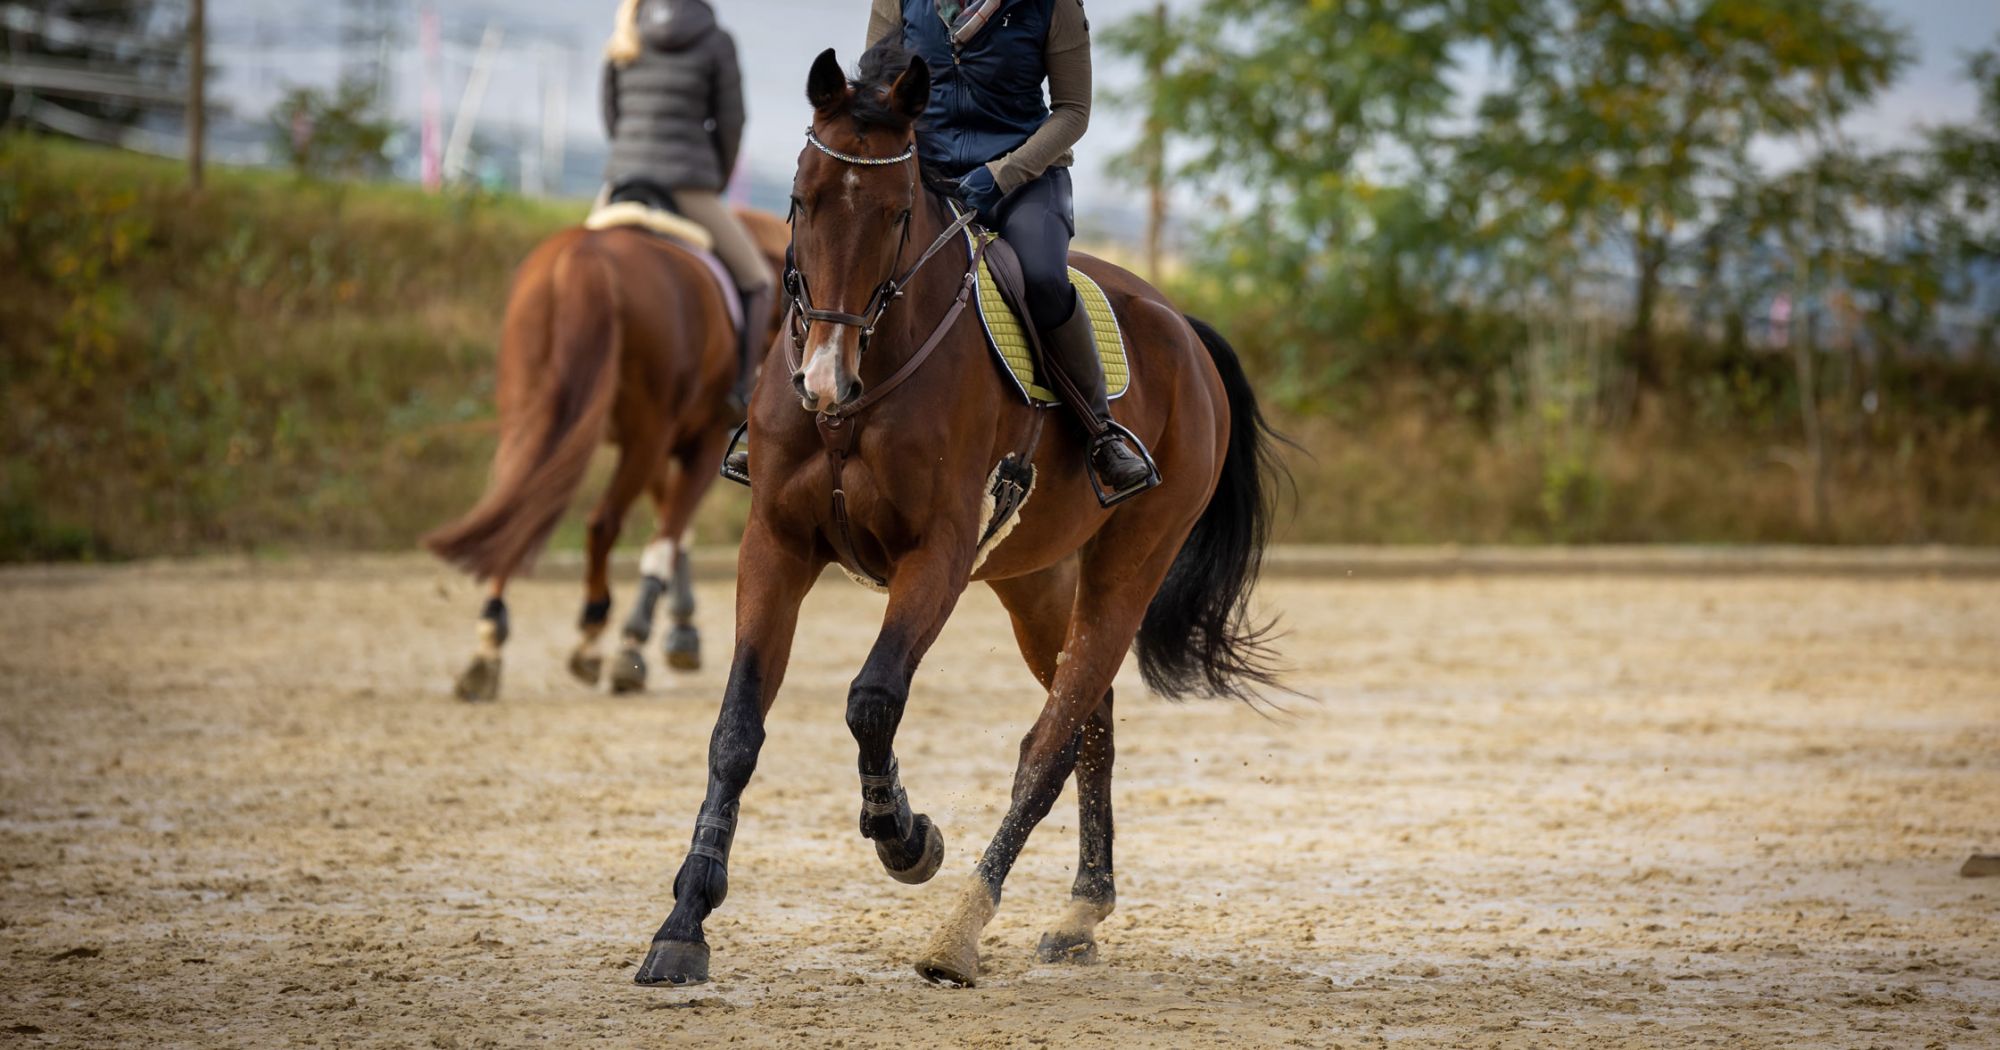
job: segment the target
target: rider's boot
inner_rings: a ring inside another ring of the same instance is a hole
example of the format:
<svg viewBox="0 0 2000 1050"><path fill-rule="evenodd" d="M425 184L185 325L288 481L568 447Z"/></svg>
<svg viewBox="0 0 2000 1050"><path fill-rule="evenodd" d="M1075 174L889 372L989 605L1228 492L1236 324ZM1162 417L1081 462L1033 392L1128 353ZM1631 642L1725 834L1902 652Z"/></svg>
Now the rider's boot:
<svg viewBox="0 0 2000 1050"><path fill-rule="evenodd" d="M1089 315L1078 297L1067 320L1055 328L1041 330L1040 335L1052 367L1063 375L1052 383L1082 423L1089 437L1087 463L1096 480L1099 502L1107 508L1160 484L1160 476L1137 438L1112 421L1102 363L1099 357Z"/></svg>
<svg viewBox="0 0 2000 1050"><path fill-rule="evenodd" d="M737 377L728 397L728 403L734 413L742 413L747 407L761 363L759 353L764 336L768 330L768 321L776 290L768 284L759 289L738 292L742 305L743 322L738 326Z"/></svg>

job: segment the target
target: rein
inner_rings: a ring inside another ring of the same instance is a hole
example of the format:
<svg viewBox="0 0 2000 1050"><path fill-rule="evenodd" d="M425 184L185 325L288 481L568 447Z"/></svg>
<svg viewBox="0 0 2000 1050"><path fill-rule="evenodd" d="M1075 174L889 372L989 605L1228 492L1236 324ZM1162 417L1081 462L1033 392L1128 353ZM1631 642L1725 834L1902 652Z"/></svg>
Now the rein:
<svg viewBox="0 0 2000 1050"><path fill-rule="evenodd" d="M833 482L831 541L842 564L882 588L888 581L865 566L855 549L843 480L845 461L852 455L861 413L884 399L917 371L938 348L971 301L985 245L975 237L955 299L920 346L894 374L856 400L815 414L815 424L828 457ZM788 332L787 363L794 375L799 371L810 321L860 329L860 352L864 355L882 318L924 266L972 224L977 213L968 210L958 214L908 268L881 281L860 314L814 308L806 282L796 263L797 200L788 219L793 238L786 254L785 286L791 301L786 324ZM805 133L810 144L823 154L852 166L881 167L915 160L914 141L895 157L869 157L847 154L827 146L810 127ZM919 171L912 167L909 204L898 218L899 242L891 267L906 254L920 185Z"/></svg>

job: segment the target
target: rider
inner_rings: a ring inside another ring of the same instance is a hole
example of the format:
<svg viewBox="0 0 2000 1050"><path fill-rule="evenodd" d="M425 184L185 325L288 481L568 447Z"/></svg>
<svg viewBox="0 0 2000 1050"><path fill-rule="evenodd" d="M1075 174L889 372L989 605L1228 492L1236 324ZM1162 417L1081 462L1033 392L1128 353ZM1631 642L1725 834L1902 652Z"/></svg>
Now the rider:
<svg viewBox="0 0 2000 1050"><path fill-rule="evenodd" d="M1112 426L1106 383L1089 319L1070 282L1066 263L1074 230L1069 152L1087 128L1092 86L1089 29L1080 0L874 0L867 31L871 47L897 35L903 49L924 59L932 74L931 97L918 129L919 154L931 170L958 181L961 198L1017 252L1025 278L1027 307L1053 365L1071 380L1066 397L1090 435L1087 461L1106 494L1133 494L1158 483L1157 475ZM731 467L746 470L747 454L736 452Z"/></svg>
<svg viewBox="0 0 2000 1050"><path fill-rule="evenodd" d="M1068 250L1074 231L1070 151L1088 126L1092 89L1089 25L1080 0L874 0L867 29L870 45L898 33L903 49L924 59L932 72L931 98L919 125L919 155L936 172L958 180L962 199L1017 252L1025 280L1027 305L1052 365L1075 386L1070 404L1091 436L1087 460L1106 493L1130 493L1158 483L1152 468L1112 429L1106 383L1090 320L1068 278Z"/></svg>
<svg viewBox="0 0 2000 1050"><path fill-rule="evenodd" d="M679 213L710 232L715 252L732 275L743 303L744 322L738 329L738 375L729 400L741 410L756 374L754 319L768 316L776 289L773 274L760 249L720 195L734 169L746 120L736 47L706 0L622 0L606 53L601 101L611 150L605 178L611 202L632 201Z"/></svg>

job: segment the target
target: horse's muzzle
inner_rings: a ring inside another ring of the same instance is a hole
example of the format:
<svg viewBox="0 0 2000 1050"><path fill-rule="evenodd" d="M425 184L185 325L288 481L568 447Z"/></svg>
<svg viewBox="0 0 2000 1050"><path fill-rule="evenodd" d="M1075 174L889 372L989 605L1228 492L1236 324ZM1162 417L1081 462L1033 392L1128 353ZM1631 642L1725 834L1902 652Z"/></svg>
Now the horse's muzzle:
<svg viewBox="0 0 2000 1050"><path fill-rule="evenodd" d="M831 377L832 397L814 389L815 384L809 384L805 369L792 374L792 383L803 408L809 412L831 411L859 399L864 392L864 385L858 377L841 374Z"/></svg>

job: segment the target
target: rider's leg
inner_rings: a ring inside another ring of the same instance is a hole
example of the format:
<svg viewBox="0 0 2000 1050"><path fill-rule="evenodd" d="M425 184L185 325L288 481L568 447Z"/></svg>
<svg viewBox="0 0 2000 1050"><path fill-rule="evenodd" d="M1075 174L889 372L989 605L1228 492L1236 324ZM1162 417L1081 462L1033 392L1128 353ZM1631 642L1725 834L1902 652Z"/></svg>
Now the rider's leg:
<svg viewBox="0 0 2000 1050"><path fill-rule="evenodd" d="M1105 379L1088 314L1071 284L1068 271L1069 242L1074 232L1069 171L1054 167L1006 201L999 231L1020 258L1028 305L1055 375L1048 377L1090 435L1088 462L1106 496L1129 496L1159 483L1153 470L1112 427Z"/></svg>
<svg viewBox="0 0 2000 1050"><path fill-rule="evenodd" d="M729 398L738 411L746 405L761 359L759 352L767 348L776 284L769 265L758 246L724 200L712 191L678 190L672 196L679 212L709 230L713 238L715 252L733 276L743 303L744 324L738 330L738 376Z"/></svg>

